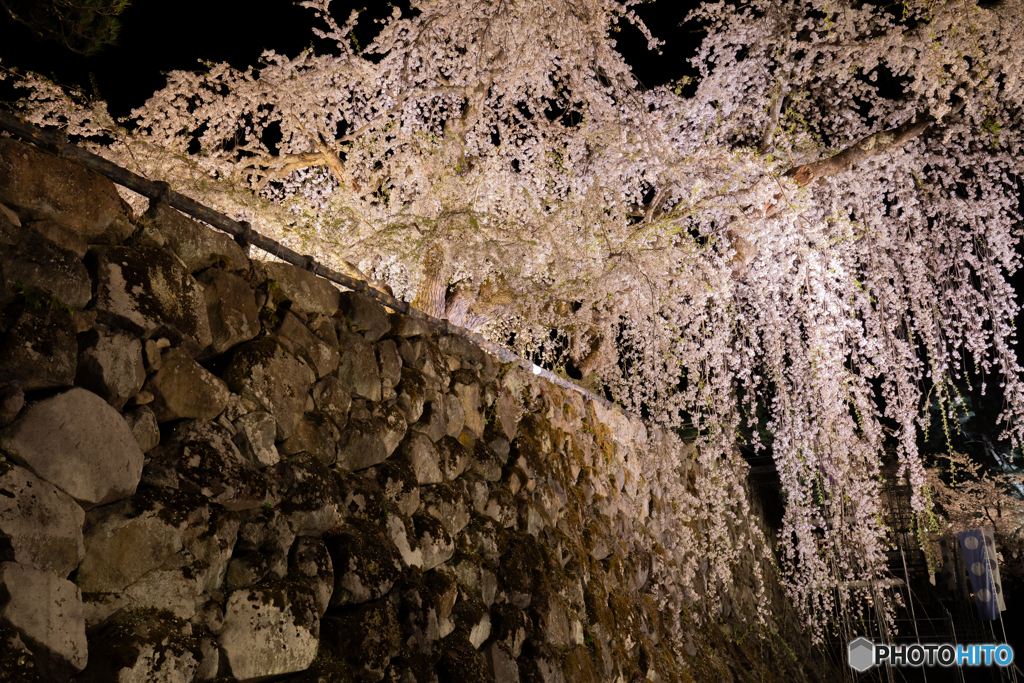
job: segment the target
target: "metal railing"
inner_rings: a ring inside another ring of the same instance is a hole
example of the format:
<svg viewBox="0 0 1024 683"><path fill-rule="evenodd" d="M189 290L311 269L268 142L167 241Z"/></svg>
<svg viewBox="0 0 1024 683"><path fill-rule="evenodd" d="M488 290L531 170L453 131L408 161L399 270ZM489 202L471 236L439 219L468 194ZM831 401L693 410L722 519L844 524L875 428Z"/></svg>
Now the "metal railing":
<svg viewBox="0 0 1024 683"><path fill-rule="evenodd" d="M73 160L123 186L152 200L163 203L230 235L243 245L250 244L288 263L298 266L348 289L362 294L397 312L426 321L442 332L463 337L505 363L512 363L559 386L576 392L607 409L617 410L631 419L637 419L617 405L519 356L476 333L416 309L406 302L372 287L365 281L335 271L317 262L312 256L300 254L284 245L253 230L247 222L237 221L171 189L166 182L149 180L114 163L68 142L60 136L41 129L11 113L0 111L0 128L23 141L29 142L61 158Z"/></svg>

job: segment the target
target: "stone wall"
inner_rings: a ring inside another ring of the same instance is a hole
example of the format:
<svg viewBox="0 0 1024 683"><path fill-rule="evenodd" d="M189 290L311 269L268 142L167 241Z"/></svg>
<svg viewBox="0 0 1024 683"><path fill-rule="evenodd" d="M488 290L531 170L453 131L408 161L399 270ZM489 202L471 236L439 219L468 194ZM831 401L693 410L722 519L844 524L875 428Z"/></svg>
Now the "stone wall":
<svg viewBox="0 0 1024 683"><path fill-rule="evenodd" d="M686 479L696 465L683 450L671 475L646 471L651 441L643 426L493 359L460 337L448 336L290 265L255 261L233 241L163 206L135 218L109 181L8 138L0 143L0 681L234 681L553 682L830 679L790 620L755 626L752 588L766 579L778 614L786 605L772 577L752 576L752 562L738 563L736 584L712 601L685 594L672 579L684 558L668 539L690 521L665 498L666 475Z"/></svg>

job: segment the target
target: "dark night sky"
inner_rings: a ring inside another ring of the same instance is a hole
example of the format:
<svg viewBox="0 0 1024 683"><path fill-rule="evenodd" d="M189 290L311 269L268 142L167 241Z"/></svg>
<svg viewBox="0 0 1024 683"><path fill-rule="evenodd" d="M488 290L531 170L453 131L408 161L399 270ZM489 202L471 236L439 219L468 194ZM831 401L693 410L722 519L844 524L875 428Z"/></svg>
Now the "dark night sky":
<svg viewBox="0 0 1024 683"><path fill-rule="evenodd" d="M315 41L311 28L315 20L312 10L297 6L290 0L270 0L256 4L237 0L179 0L173 3L136 0L122 16L123 27L119 44L87 59L54 43L37 40L29 31L5 16L0 17L0 65L42 73L66 85L79 85L91 93L93 81L115 116L125 116L165 83L163 72L201 68L197 60L226 61L239 68L258 64L260 54L266 49L293 56ZM690 26L679 28L693 2L665 1L637 8L657 37L667 41L661 55L647 51L645 41L638 30L626 26L618 36L623 52L642 83L648 87L671 81L689 72L688 59L695 53L699 38ZM375 33L374 19L390 15L389 4L378 0L334 0L331 13L342 22L353 8L367 8L356 34L361 44L366 45Z"/></svg>

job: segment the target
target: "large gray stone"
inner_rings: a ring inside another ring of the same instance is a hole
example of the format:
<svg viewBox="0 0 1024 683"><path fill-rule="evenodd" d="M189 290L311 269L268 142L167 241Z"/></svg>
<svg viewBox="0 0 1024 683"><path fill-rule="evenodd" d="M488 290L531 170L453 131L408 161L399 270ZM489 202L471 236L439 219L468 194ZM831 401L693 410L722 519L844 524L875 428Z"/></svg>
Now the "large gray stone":
<svg viewBox="0 0 1024 683"><path fill-rule="evenodd" d="M493 491L487 503L483 514L489 517L504 528L510 528L516 525L518 512L515 500L510 491L507 487L499 487Z"/></svg>
<svg viewBox="0 0 1024 683"><path fill-rule="evenodd" d="M156 447L160 441L160 433L158 424L154 413L147 405L141 405L122 414L141 450L145 453Z"/></svg>
<svg viewBox="0 0 1024 683"><path fill-rule="evenodd" d="M38 309L29 305L24 306L14 322L0 338L0 375L5 381L19 386L26 390L68 387L74 383L78 349L72 317L64 310L42 306Z"/></svg>
<svg viewBox="0 0 1024 683"><path fill-rule="evenodd" d="M398 408L402 410L409 424L413 424L420 420L427 397L427 384L422 372L411 368L402 367L400 371L400 383L396 386L397 402Z"/></svg>
<svg viewBox="0 0 1024 683"><path fill-rule="evenodd" d="M90 247L84 238L78 233L64 225L54 220L45 219L37 221L31 221L25 224L48 240L70 251L80 259L84 258Z"/></svg>
<svg viewBox="0 0 1024 683"><path fill-rule="evenodd" d="M285 311L277 331L278 335L292 342L297 355L306 361L314 372L317 378L321 378L338 368L340 357L336 347L332 347L313 334L296 314L290 311Z"/></svg>
<svg viewBox="0 0 1024 683"><path fill-rule="evenodd" d="M148 610L152 609L165 610L177 617L186 620L191 619L195 613L197 599L202 590L205 569L204 565L191 563L180 567L175 565L184 560L184 554L169 559L166 566L149 571L120 593L111 594L85 593L86 619L87 627L91 630L106 623L121 610L132 609Z"/></svg>
<svg viewBox="0 0 1024 683"><path fill-rule="evenodd" d="M94 307L102 321L125 327L143 337L149 338L159 331L170 335L176 343L190 345L196 353L210 345L212 339L203 291L185 267L170 253L162 249L151 247L109 247L94 249L91 253L94 259L97 279Z"/></svg>
<svg viewBox="0 0 1024 683"><path fill-rule="evenodd" d="M61 303L76 309L85 308L92 295L91 280L87 270L79 257L73 252L53 242L29 227L17 227L0 215L0 303L5 303L16 296L19 287L53 298Z"/></svg>
<svg viewBox="0 0 1024 683"><path fill-rule="evenodd" d="M393 313L389 315L389 321L391 325L391 334L396 337L405 338L436 334L437 328L429 322L421 318L417 318L398 313Z"/></svg>
<svg viewBox="0 0 1024 683"><path fill-rule="evenodd" d="M452 608L459 596L459 587L452 577L443 572L424 573L422 581L411 585L407 584L399 594L403 616L404 631L411 636L409 642L414 642L419 651L430 652L436 648L437 641L451 633L455 626L450 619Z"/></svg>
<svg viewBox="0 0 1024 683"><path fill-rule="evenodd" d="M452 537L456 536L470 521L470 511L468 502L461 491L448 484L438 484L421 487L422 512L437 519Z"/></svg>
<svg viewBox="0 0 1024 683"><path fill-rule="evenodd" d="M496 445L500 448L504 444L505 456L503 457L486 443L486 438L476 441L471 450L468 469L482 477L487 482L498 482L501 478L503 468L507 461L508 453L508 442L502 438Z"/></svg>
<svg viewBox="0 0 1024 683"><path fill-rule="evenodd" d="M201 553L202 549L211 543L195 543L192 548L212 560L213 564L192 555L187 548L169 557L161 568L150 570L120 592L83 594L86 629L93 633L107 625L120 614L126 611L145 610L159 610L168 612L178 618L206 624L214 605L203 601L204 594L214 594L222 589L231 549L227 548L225 553ZM211 529L211 536L218 545L233 542L232 538L223 537L219 529ZM222 619L222 604L214 603ZM237 531L237 521L233 531Z"/></svg>
<svg viewBox="0 0 1024 683"><path fill-rule="evenodd" d="M475 370L482 367L486 353L470 340L460 335L442 334L435 339L440 351L447 357L458 360L461 368Z"/></svg>
<svg viewBox="0 0 1024 683"><path fill-rule="evenodd" d="M384 497L394 503L403 514L410 516L420 507L420 490L415 473L410 462L398 459L390 459L372 469L374 478L381 490Z"/></svg>
<svg viewBox="0 0 1024 683"><path fill-rule="evenodd" d="M213 420L225 409L230 393L225 382L198 364L187 352L180 348L172 348L163 352L159 369L146 381L145 388L155 397L151 406L159 423L184 418Z"/></svg>
<svg viewBox="0 0 1024 683"><path fill-rule="evenodd" d="M506 650L502 645L497 642L492 641L484 650L485 656L494 678L495 683L519 683L520 677L518 665L515 659Z"/></svg>
<svg viewBox="0 0 1024 683"><path fill-rule="evenodd" d="M348 385L334 376L327 376L322 379L313 387L312 394L316 408L327 415L333 422L339 430L344 429L347 424L351 402L351 391Z"/></svg>
<svg viewBox="0 0 1024 683"><path fill-rule="evenodd" d="M75 388L39 402L22 411L18 419L0 432L0 449L12 459L70 495L84 507L101 505L125 498L134 493L142 475L143 454L135 440L128 425L118 412L99 396L83 389Z"/></svg>
<svg viewBox="0 0 1024 683"><path fill-rule="evenodd" d="M92 331L79 338L78 362L75 383L106 399L115 409L121 410L127 402L141 390L146 378L141 342L134 336L120 330L112 330L107 335Z"/></svg>
<svg viewBox="0 0 1024 683"><path fill-rule="evenodd" d="M454 541L437 518L427 515L415 515L412 520L415 526L417 547L422 554L422 569L426 571L443 564L450 560L454 554L455 546Z"/></svg>
<svg viewBox="0 0 1024 683"><path fill-rule="evenodd" d="M280 456L275 444L276 422L272 414L264 411L254 411L240 416L233 423L236 433L233 439L243 456L247 458L254 466L260 469L273 465L280 461Z"/></svg>
<svg viewBox="0 0 1024 683"><path fill-rule="evenodd" d="M197 683L201 683L215 679L220 667L220 651L217 645L216 640L208 635L199 638L199 647L201 659L195 673L194 679Z"/></svg>
<svg viewBox="0 0 1024 683"><path fill-rule="evenodd" d="M195 573L195 579L205 593L212 594L221 589L225 574L235 546L240 527L240 515L221 506L210 505L210 520L207 526L198 537L193 540L191 534L187 535L184 551L194 559L193 566L198 566L203 568Z"/></svg>
<svg viewBox="0 0 1024 683"><path fill-rule="evenodd" d="M429 337L423 337L410 340L404 339L399 342L399 352L403 360L403 366L419 370L437 387L441 389L446 389L450 381L450 372L447 358L442 354L434 340Z"/></svg>
<svg viewBox="0 0 1024 683"><path fill-rule="evenodd" d="M506 548L498 565L498 571L500 584L509 601L518 608L524 610L530 606L539 582L545 581L544 572L544 555L536 539L524 533L510 534Z"/></svg>
<svg viewBox="0 0 1024 683"><path fill-rule="evenodd" d="M84 668L88 657L80 588L74 584L58 577L51 572L12 562L2 562L0 566L0 623L8 623L20 632L23 639L36 656L47 680L63 681Z"/></svg>
<svg viewBox="0 0 1024 683"><path fill-rule="evenodd" d="M411 567L421 567L423 563L423 555L416 542L415 528L411 518L401 513L388 515L384 522L389 536L398 550L404 565Z"/></svg>
<svg viewBox="0 0 1024 683"><path fill-rule="evenodd" d="M295 534L318 536L342 523L345 514L341 507L341 498L335 478L319 459L309 454L299 454L269 469L268 474L278 485L282 493L281 512L285 514Z"/></svg>
<svg viewBox="0 0 1024 683"><path fill-rule="evenodd" d="M419 421L411 425L411 430L419 432L427 436L433 442L437 442L448 433L447 421L445 417L443 397L439 396L435 399L424 405Z"/></svg>
<svg viewBox="0 0 1024 683"><path fill-rule="evenodd" d="M416 480L420 485L441 483L444 479L441 468L440 455L437 448L427 435L411 430L398 449L397 457L407 461L411 464Z"/></svg>
<svg viewBox="0 0 1024 683"><path fill-rule="evenodd" d="M516 437L518 429L518 423L522 408L517 402L512 392L504 389L500 394L497 403L496 414L500 425L507 438L511 440Z"/></svg>
<svg viewBox="0 0 1024 683"><path fill-rule="evenodd" d="M379 342L376 346L376 352L380 369L382 388L383 399L388 400L396 396L395 388L401 379L402 360L394 340L387 339Z"/></svg>
<svg viewBox="0 0 1024 683"><path fill-rule="evenodd" d="M460 542L467 548L478 554L489 562L497 564L504 553L507 545L507 533L502 525L491 518L480 514L473 514L469 525L464 529L460 537Z"/></svg>
<svg viewBox="0 0 1024 683"><path fill-rule="evenodd" d="M261 327L254 293L248 284L242 277L217 268L212 268L200 274L197 279L203 287L203 294L212 336L211 355L219 354L239 344L254 338L260 331Z"/></svg>
<svg viewBox="0 0 1024 683"><path fill-rule="evenodd" d="M514 660L521 655L523 645L533 627L526 613L509 603L495 604L491 609L492 634L494 643L501 646L502 650Z"/></svg>
<svg viewBox="0 0 1024 683"><path fill-rule="evenodd" d="M372 345L363 336L343 330L339 333L340 364L337 371L337 376L351 387L353 394L375 402L381 401L381 381L379 368Z"/></svg>
<svg viewBox="0 0 1024 683"><path fill-rule="evenodd" d="M127 217L126 206L111 181L75 162L57 158L29 145L4 137L0 142L0 202L12 208L22 220L51 219L72 230L91 244L113 244L121 241L131 234L133 228Z"/></svg>
<svg viewBox="0 0 1024 683"><path fill-rule="evenodd" d="M583 646L582 626L579 641L580 642L563 654L562 661L562 672L566 681L570 683L597 683L603 678L598 673L595 665L596 653L592 652L590 648ZM639 668L640 674L644 676L645 680L666 680L668 677L660 665L659 659L647 658L648 664L646 674Z"/></svg>
<svg viewBox="0 0 1024 683"><path fill-rule="evenodd" d="M494 604L497 593L497 576L492 566L475 553L469 553L460 551L453 558L450 565L454 571L460 586L464 587L467 592L473 595L478 595L485 605L489 607Z"/></svg>
<svg viewBox="0 0 1024 683"><path fill-rule="evenodd" d="M310 387L315 379L311 370L302 362L298 360L273 336L267 336L236 347L229 364L222 376L231 391L253 401L274 416L277 422L277 440L285 440L293 434L300 419L306 410Z"/></svg>
<svg viewBox="0 0 1024 683"><path fill-rule="evenodd" d="M319 621L313 596L305 589L285 583L278 585L262 585L236 591L229 596L225 610L224 625L219 641L233 676L241 680L277 675L304 670L313 662L319 647Z"/></svg>
<svg viewBox="0 0 1024 683"><path fill-rule="evenodd" d="M311 332L320 340L333 349L337 350L339 344L337 334L338 321L335 317L318 314L309 315L306 325Z"/></svg>
<svg viewBox="0 0 1024 683"><path fill-rule="evenodd" d="M233 423L242 416L255 411L259 408L255 403L236 394L233 393L229 395L227 404L222 415L223 418Z"/></svg>
<svg viewBox="0 0 1024 683"><path fill-rule="evenodd" d="M249 261L243 249L228 235L199 224L166 204L160 203L148 212L143 222L163 236L167 248L172 249L190 271L194 272L217 265L233 270L248 269Z"/></svg>
<svg viewBox="0 0 1024 683"><path fill-rule="evenodd" d="M451 386L453 394L458 398L464 417L464 427L472 432L475 436L479 437L483 435L485 425L484 406L480 384L475 374L466 370L459 370L452 374Z"/></svg>
<svg viewBox="0 0 1024 683"><path fill-rule="evenodd" d="M337 463L339 467L354 471L359 471L383 462L388 456L384 439L386 429L384 423L380 419L372 418L369 420L351 419L338 442L338 456Z"/></svg>
<svg viewBox="0 0 1024 683"><path fill-rule="evenodd" d="M352 520L337 532L325 536L324 540L332 562L335 582L330 604L335 605L358 604L381 598L389 592L402 571L401 556L389 536L382 532L377 524L360 520Z"/></svg>
<svg viewBox="0 0 1024 683"><path fill-rule="evenodd" d="M546 581L538 581L532 596L531 607L537 627L538 636L548 643L557 647L566 647L572 643L568 610L563 600Z"/></svg>
<svg viewBox="0 0 1024 683"><path fill-rule="evenodd" d="M327 616L322 623L321 647L328 658L346 664L351 677L331 678L326 680L380 681L391 668L389 664L403 649L402 631L396 607L388 600L382 599ZM414 681L418 679L394 678L390 680Z"/></svg>
<svg viewBox="0 0 1024 683"><path fill-rule="evenodd" d="M390 660L388 674L392 681L401 681L409 683L439 683L433 664L431 656L426 651L406 648L402 653Z"/></svg>
<svg viewBox="0 0 1024 683"><path fill-rule="evenodd" d="M78 581L86 593L108 593L121 592L149 572L162 566L165 562L204 532L210 519L210 508L204 498L165 488L147 488L128 499L115 504L94 509L88 512L85 529L85 557L79 568Z"/></svg>
<svg viewBox="0 0 1024 683"><path fill-rule="evenodd" d="M475 649L479 649L484 642L489 638L491 631L491 624L488 606L480 599L474 596L467 596L456 604L452 614L453 620L457 626L462 629L470 643Z"/></svg>
<svg viewBox="0 0 1024 683"><path fill-rule="evenodd" d="M22 223L15 212L0 202L0 218L16 227L21 227Z"/></svg>
<svg viewBox="0 0 1024 683"><path fill-rule="evenodd" d="M383 306L370 298L355 292L344 292L340 294L338 306L352 330L361 333L370 341L377 341L390 331L391 325L386 311Z"/></svg>
<svg viewBox="0 0 1024 683"><path fill-rule="evenodd" d="M484 512L490 493L491 485L483 478L478 474L474 472L467 472L462 475L453 485L461 491L472 510L479 514Z"/></svg>
<svg viewBox="0 0 1024 683"><path fill-rule="evenodd" d="M484 654L475 648L464 631L459 629L443 640L441 646L439 659L436 667L441 681L458 681L462 683L491 683L493 679Z"/></svg>
<svg viewBox="0 0 1024 683"><path fill-rule="evenodd" d="M517 499L516 522L519 530L536 537L544 530L546 523L540 507L535 501L526 499Z"/></svg>
<svg viewBox="0 0 1024 683"><path fill-rule="evenodd" d="M143 476L147 485L165 486L191 493L197 493L231 510L240 511L263 506L267 496L267 482L263 474L241 455L232 440L232 435L223 425L202 420L186 420L177 426L168 442L152 452Z"/></svg>
<svg viewBox="0 0 1024 683"><path fill-rule="evenodd" d="M309 314L313 313L331 316L337 311L340 292L329 281L319 277L306 270L286 263L269 262L264 264L270 293L275 302L290 301L294 310Z"/></svg>
<svg viewBox="0 0 1024 683"><path fill-rule="evenodd" d="M518 661L521 675L524 680L536 681L540 683L566 683L561 664L562 656L561 651L543 643L530 641ZM573 683L587 681L578 670ZM627 680L621 674L615 678L610 676L605 680Z"/></svg>
<svg viewBox="0 0 1024 683"><path fill-rule="evenodd" d="M52 485L40 479L27 470L9 462L0 462L0 537L6 537L14 562L50 571L61 577L67 577L81 562L85 552L82 531L86 513L74 500Z"/></svg>
<svg viewBox="0 0 1024 683"><path fill-rule="evenodd" d="M455 481L466 469L470 461L469 453L459 440L451 436L445 436L436 443L440 458L439 462L442 475L446 481Z"/></svg>
<svg viewBox="0 0 1024 683"><path fill-rule="evenodd" d="M447 435L451 437L458 437L461 433L466 423L466 417L461 400L454 394L445 394L443 397L443 406Z"/></svg>
<svg viewBox="0 0 1024 683"><path fill-rule="evenodd" d="M388 500L372 475L373 470L357 473L335 468L332 473L337 484L341 502L341 508L348 520L359 519L376 524L389 515L392 511L387 504Z"/></svg>
<svg viewBox="0 0 1024 683"><path fill-rule="evenodd" d="M324 465L329 466L334 464L337 458L337 444L339 437L338 431L334 424L326 414L318 411L312 411L304 414L298 423L294 434L281 444L281 452L287 455L292 455L302 452L307 452L318 458Z"/></svg>
<svg viewBox="0 0 1024 683"><path fill-rule="evenodd" d="M404 439L408 430L408 425L403 412L395 405L385 405L377 406L375 413L383 428L382 435L386 455L390 456Z"/></svg>

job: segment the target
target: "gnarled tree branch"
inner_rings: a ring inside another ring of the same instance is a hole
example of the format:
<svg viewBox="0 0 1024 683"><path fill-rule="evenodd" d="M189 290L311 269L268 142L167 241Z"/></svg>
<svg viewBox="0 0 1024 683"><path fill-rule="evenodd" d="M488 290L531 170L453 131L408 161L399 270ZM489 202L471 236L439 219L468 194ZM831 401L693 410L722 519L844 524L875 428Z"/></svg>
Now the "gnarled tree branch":
<svg viewBox="0 0 1024 683"><path fill-rule="evenodd" d="M793 178L798 186L804 186L813 181L832 176L851 170L854 166L873 156L880 155L903 146L929 128L936 120L930 116L926 115L917 120L909 121L897 127L870 135L830 157L812 163L791 168L784 173L785 177Z"/></svg>

